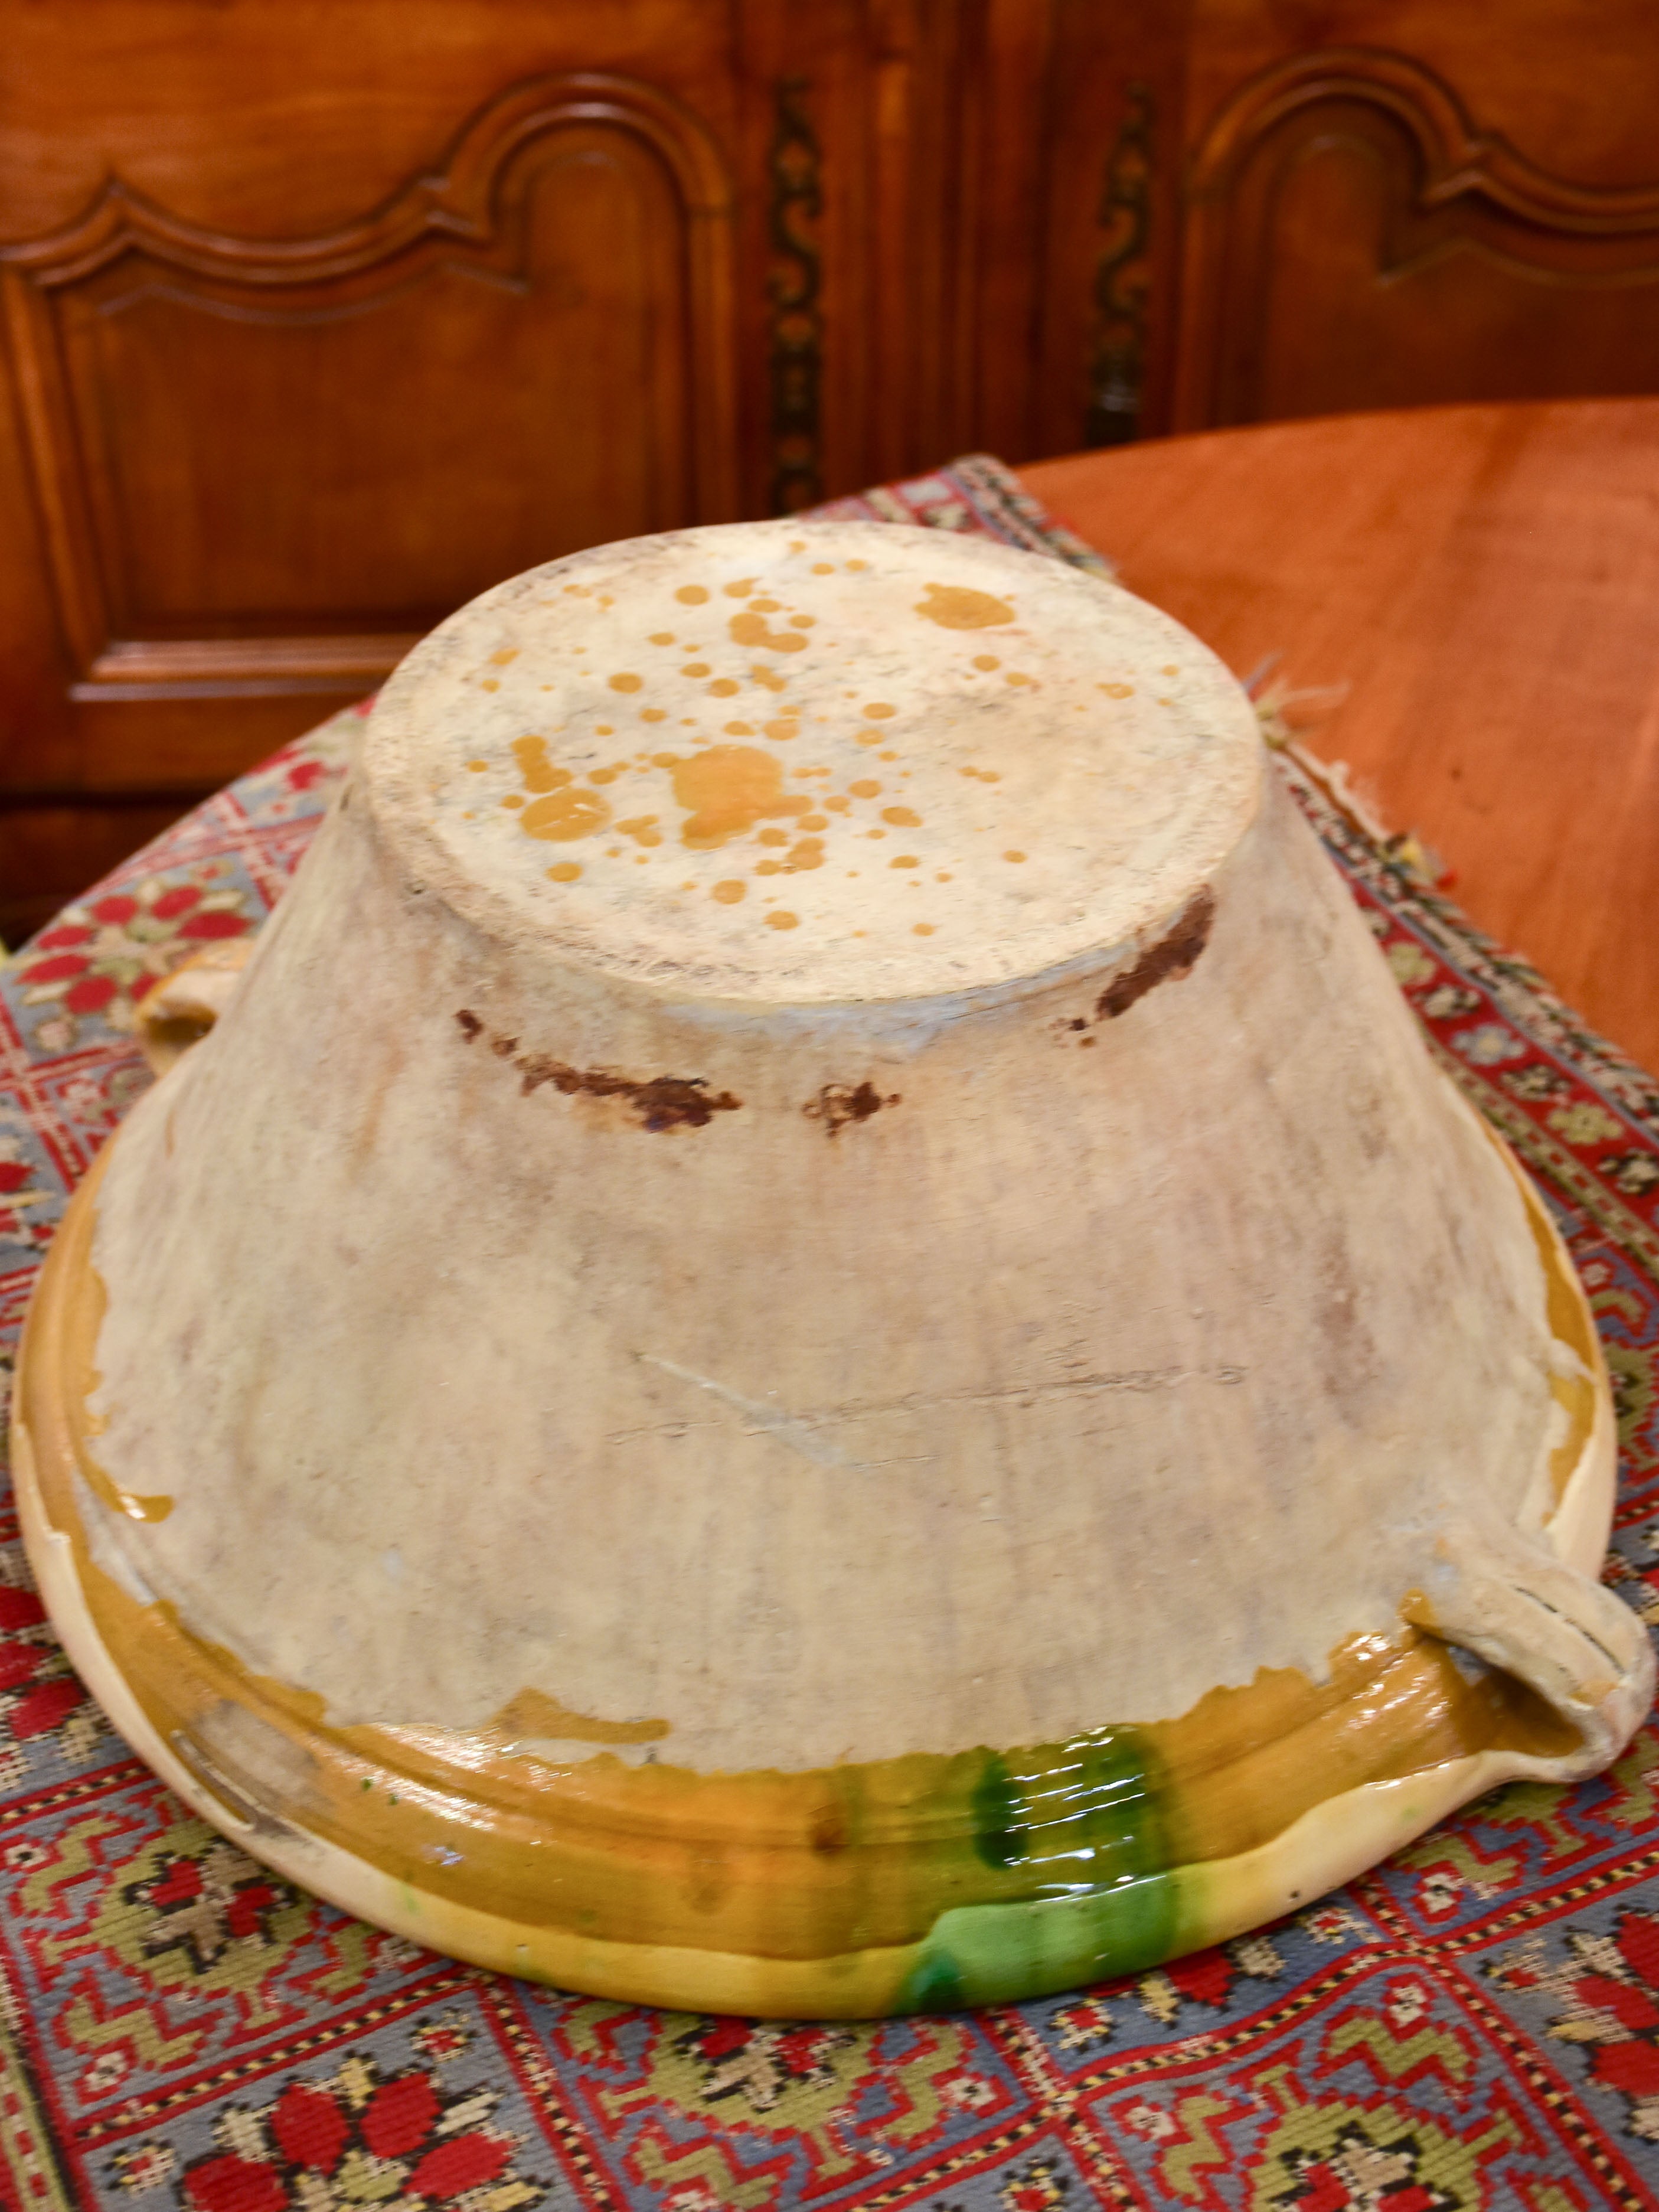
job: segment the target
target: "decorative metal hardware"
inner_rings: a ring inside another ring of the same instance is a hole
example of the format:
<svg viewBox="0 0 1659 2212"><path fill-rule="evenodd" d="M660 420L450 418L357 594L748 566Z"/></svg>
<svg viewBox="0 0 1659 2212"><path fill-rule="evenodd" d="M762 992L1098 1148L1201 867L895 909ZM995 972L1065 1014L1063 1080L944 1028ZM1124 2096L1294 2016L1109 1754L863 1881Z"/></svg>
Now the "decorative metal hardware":
<svg viewBox="0 0 1659 2212"><path fill-rule="evenodd" d="M772 258L769 271L771 492L772 512L783 515L812 504L823 497L819 416L822 369L821 258L814 229L822 210L819 143L800 101L808 81L793 76L778 82L775 99L775 129L769 159L771 189L769 231Z"/></svg>
<svg viewBox="0 0 1659 2212"><path fill-rule="evenodd" d="M1154 156L1154 112L1151 89L1145 82L1134 82L1127 88L1127 110L1108 160L1097 222L1105 236L1097 260L1093 286L1094 312L1085 442L1093 447L1129 442L1137 435L1142 397L1150 269L1147 253Z"/></svg>

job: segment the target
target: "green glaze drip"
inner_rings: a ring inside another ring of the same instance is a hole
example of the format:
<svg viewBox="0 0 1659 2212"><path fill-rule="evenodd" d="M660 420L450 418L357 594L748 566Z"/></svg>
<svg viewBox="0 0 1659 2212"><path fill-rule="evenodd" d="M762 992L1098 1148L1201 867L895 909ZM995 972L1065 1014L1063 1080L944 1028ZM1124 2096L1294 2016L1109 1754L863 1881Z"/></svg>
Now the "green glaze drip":
<svg viewBox="0 0 1659 2212"><path fill-rule="evenodd" d="M975 1850L984 1863L1004 1870L1018 1865L1024 1856L1025 1833L1019 1822L1020 1797L1006 1762L999 1753L989 1754L971 1799Z"/></svg>
<svg viewBox="0 0 1659 2212"><path fill-rule="evenodd" d="M1177 1877L1162 1872L1071 1898L1047 1897L1020 1903L952 1908L937 1919L892 2008L895 2013L935 2011L1016 2002L1077 1988L1103 1978L1146 1971L1171 1954L1177 1923Z"/></svg>
<svg viewBox="0 0 1659 2212"><path fill-rule="evenodd" d="M1143 1971L1168 1955L1176 1936L1176 1899L1158 1806L1163 1778L1145 1733L1132 1729L1098 1731L1066 1742L1008 1754L987 1753L971 1799L976 1855L984 1864L1018 1877L1020 1894L1010 1899L947 1908L934 1922L899 1996L896 2011L936 2010L1009 2001L1066 1989L1109 1975Z"/></svg>

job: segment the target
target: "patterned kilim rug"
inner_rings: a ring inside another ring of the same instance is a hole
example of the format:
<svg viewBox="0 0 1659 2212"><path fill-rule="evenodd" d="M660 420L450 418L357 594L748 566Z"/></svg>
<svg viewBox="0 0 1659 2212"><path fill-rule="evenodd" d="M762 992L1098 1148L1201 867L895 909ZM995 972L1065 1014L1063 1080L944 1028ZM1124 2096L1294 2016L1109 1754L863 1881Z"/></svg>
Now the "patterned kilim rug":
<svg viewBox="0 0 1659 2212"><path fill-rule="evenodd" d="M272 1878L193 1818L125 1751L69 1671L32 1592L4 1489L0 1492L0 2191L14 2207L149 2205L155 2212L345 2212L348 2207L625 2208L641 2212L761 2212L900 2206L933 2212L1081 2212L1097 2205L1311 2212L1557 2212L1659 2204L1659 1737L1650 1728L1606 1778L1571 1789L1516 1784L1483 1801L1365 1879L1259 1934L1085 1994L975 2015L823 2027L679 2016L571 1997L461 1967L356 1923ZM1659 1093L1513 961L1395 866L1286 760L1284 769L1375 932L1440 1061L1527 1162L1571 1245L1598 1318L1620 1398L1624 1489L1607 1575L1647 1620L1659 1616ZM132 1038L134 994L207 941L253 931L281 893L336 783L351 724L348 712L218 795L68 910L0 975L0 1327L9 1345L67 1194L148 1079ZM1098 568L995 464L979 460L828 510L993 535Z"/></svg>

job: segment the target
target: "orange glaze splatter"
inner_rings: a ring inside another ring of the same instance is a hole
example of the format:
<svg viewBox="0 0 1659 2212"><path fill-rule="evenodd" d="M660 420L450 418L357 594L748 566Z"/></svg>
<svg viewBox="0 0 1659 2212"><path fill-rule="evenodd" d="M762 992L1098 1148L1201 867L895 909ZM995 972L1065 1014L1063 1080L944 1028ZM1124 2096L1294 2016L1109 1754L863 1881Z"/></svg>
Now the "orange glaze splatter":
<svg viewBox="0 0 1659 2212"><path fill-rule="evenodd" d="M1097 688L1109 697L1121 699L1133 696L1134 686L1126 683L1107 683L1099 684Z"/></svg>
<svg viewBox="0 0 1659 2212"><path fill-rule="evenodd" d="M1004 853L1002 856L1006 861L1016 863L1024 862L1028 856L1022 851L1015 850L1008 850Z"/></svg>
<svg viewBox="0 0 1659 2212"><path fill-rule="evenodd" d="M828 816L814 813L801 817L799 826L803 830L821 831L829 827Z"/></svg>
<svg viewBox="0 0 1659 2212"><path fill-rule="evenodd" d="M776 693L787 689L787 678L775 672L760 665L751 666L750 673L751 683Z"/></svg>
<svg viewBox="0 0 1659 2212"><path fill-rule="evenodd" d="M574 881L581 876L581 865L572 862L556 864L545 872L550 880L561 883Z"/></svg>
<svg viewBox="0 0 1659 2212"><path fill-rule="evenodd" d="M737 683L728 678L720 678L710 684L708 688L711 695L717 696L729 696L737 693L739 688Z"/></svg>
<svg viewBox="0 0 1659 2212"><path fill-rule="evenodd" d="M834 563L821 562L812 564L811 574L821 575L833 574Z"/></svg>
<svg viewBox="0 0 1659 2212"><path fill-rule="evenodd" d="M752 649L766 649L780 653L796 653L806 649L807 639L794 630L771 630L763 614L747 609L732 617L727 628L735 644Z"/></svg>
<svg viewBox="0 0 1659 2212"><path fill-rule="evenodd" d="M892 868L914 868L920 865L919 857L912 855L900 855L890 860L889 866Z"/></svg>
<svg viewBox="0 0 1659 2212"><path fill-rule="evenodd" d="M998 669L1002 664L997 656L986 654L974 657L973 666L979 671L988 672Z"/></svg>
<svg viewBox="0 0 1659 2212"><path fill-rule="evenodd" d="M711 672L708 664L695 661L682 667L680 672L688 678L699 678L708 676Z"/></svg>
<svg viewBox="0 0 1659 2212"><path fill-rule="evenodd" d="M767 817L793 817L811 811L811 802L806 796L784 793L781 765L775 757L750 746L718 745L676 765L672 775L675 798L688 817L681 830L682 842L695 849L711 849L747 832Z"/></svg>
<svg viewBox="0 0 1659 2212"><path fill-rule="evenodd" d="M768 926L778 930L793 929L799 925L799 916L787 910L778 909L767 915L764 918Z"/></svg>
<svg viewBox="0 0 1659 2212"><path fill-rule="evenodd" d="M502 806L508 809L515 809L524 806L525 801L522 794L515 793L506 795L500 803Z"/></svg>
<svg viewBox="0 0 1659 2212"><path fill-rule="evenodd" d="M1013 622L1016 615L1012 605L993 595L961 586L930 583L924 586L925 599L915 605L915 611L944 628L960 630L984 629Z"/></svg>
<svg viewBox="0 0 1659 2212"><path fill-rule="evenodd" d="M790 627L805 630L817 625L816 618L803 613L793 614L789 618Z"/></svg>
<svg viewBox="0 0 1659 2212"><path fill-rule="evenodd" d="M746 896L747 884L738 879L724 879L712 886L710 896L720 903L732 904L741 902Z"/></svg>
<svg viewBox="0 0 1659 2212"><path fill-rule="evenodd" d="M481 688L486 691L494 692L498 690L500 687L496 678L486 678L482 681Z"/></svg>
<svg viewBox="0 0 1659 2212"><path fill-rule="evenodd" d="M544 738L536 734L528 734L513 741L512 750L519 763L521 781L528 792L538 794L563 788L574 781L570 771L550 764Z"/></svg>
<svg viewBox="0 0 1659 2212"><path fill-rule="evenodd" d="M866 719L874 720L890 719L896 714L897 709L888 702L875 702L866 704L861 712Z"/></svg>
<svg viewBox="0 0 1659 2212"><path fill-rule="evenodd" d="M489 658L491 665L505 666L519 656L519 648L512 647L504 647L492 653Z"/></svg>
<svg viewBox="0 0 1659 2212"><path fill-rule="evenodd" d="M878 795L883 787L878 781L863 779L849 784L848 790L853 796L862 799L870 799Z"/></svg>
<svg viewBox="0 0 1659 2212"><path fill-rule="evenodd" d="M723 587L725 595L736 599L744 599L754 592L756 579L744 579L728 583Z"/></svg>
<svg viewBox="0 0 1659 2212"><path fill-rule="evenodd" d="M709 596L708 591L701 586L691 585L680 587L675 592L676 599L684 605L695 605L706 603Z"/></svg>
<svg viewBox="0 0 1659 2212"><path fill-rule="evenodd" d="M589 772L587 781L599 787L607 785L617 779L623 770L618 766L609 766Z"/></svg>
<svg viewBox="0 0 1659 2212"><path fill-rule="evenodd" d="M815 836L804 836L795 843L786 856L784 866L787 872L809 872L822 867L823 861L823 840Z"/></svg>
<svg viewBox="0 0 1659 2212"><path fill-rule="evenodd" d="M763 726L766 735L778 741L789 741L798 735L799 727L798 720L781 718L768 721Z"/></svg>
<svg viewBox="0 0 1659 2212"><path fill-rule="evenodd" d="M590 835L605 827L611 818L609 805L598 793L577 788L558 790L532 801L520 817L522 829L530 836L550 842L570 842Z"/></svg>
<svg viewBox="0 0 1659 2212"><path fill-rule="evenodd" d="M620 832L633 838L637 845L647 848L659 847L663 842L661 832L658 826L659 817L653 814L618 821L616 826Z"/></svg>
<svg viewBox="0 0 1659 2212"><path fill-rule="evenodd" d="M822 803L827 810L838 813L848 811L850 803L849 799L844 796L836 795L824 798Z"/></svg>
<svg viewBox="0 0 1659 2212"><path fill-rule="evenodd" d="M665 711L659 708L646 708L641 711L641 718L643 722L654 723L666 720Z"/></svg>
<svg viewBox="0 0 1659 2212"><path fill-rule="evenodd" d="M723 726L724 732L728 735L738 736L749 736L756 733L753 726L742 721L735 720Z"/></svg>
<svg viewBox="0 0 1659 2212"><path fill-rule="evenodd" d="M467 764L468 769L472 772L483 772L487 770L489 765L488 762L482 760L471 760Z"/></svg>
<svg viewBox="0 0 1659 2212"><path fill-rule="evenodd" d="M935 925L925 923L918 923L913 926L913 933L924 937L935 933Z"/></svg>
<svg viewBox="0 0 1659 2212"><path fill-rule="evenodd" d="M882 810L882 820L895 826L908 827L921 826L921 817L911 809L902 806L892 806Z"/></svg>
<svg viewBox="0 0 1659 2212"><path fill-rule="evenodd" d="M770 613L782 611L781 602L769 598L757 598L751 603L751 611L759 613Z"/></svg>
<svg viewBox="0 0 1659 2212"><path fill-rule="evenodd" d="M675 642L675 633L651 633L648 641L656 646L665 647Z"/></svg>
<svg viewBox="0 0 1659 2212"><path fill-rule="evenodd" d="M764 846L781 846L789 843L789 832L777 829L767 829L760 832L758 842Z"/></svg>

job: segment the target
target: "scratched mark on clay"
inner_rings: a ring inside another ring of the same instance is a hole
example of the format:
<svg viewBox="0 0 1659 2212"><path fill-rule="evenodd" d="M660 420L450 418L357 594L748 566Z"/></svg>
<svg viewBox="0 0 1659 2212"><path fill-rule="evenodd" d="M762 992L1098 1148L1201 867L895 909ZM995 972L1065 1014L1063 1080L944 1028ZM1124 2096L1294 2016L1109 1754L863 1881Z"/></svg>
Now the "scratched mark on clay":
<svg viewBox="0 0 1659 2212"><path fill-rule="evenodd" d="M866 1463L852 1458L817 1431L818 1424L793 1417L778 1408L750 1398L715 1380L655 1355L641 1353L641 1361L708 1393L744 1416L754 1429L772 1436L816 1465L860 1472L868 1471Z"/></svg>
<svg viewBox="0 0 1659 2212"><path fill-rule="evenodd" d="M519 1052L520 1039L492 1033L489 1048L496 1057L509 1060L521 1079L521 1094L527 1097L546 1084L564 1095L619 1099L634 1110L644 1129L653 1132L708 1126L714 1115L738 1110L743 1102L729 1091L712 1091L705 1079L670 1076L633 1078L599 1069L581 1070L543 1054ZM471 1044L484 1031L484 1024L472 1012L463 1008L454 1015L465 1042Z"/></svg>
<svg viewBox="0 0 1659 2212"><path fill-rule="evenodd" d="M801 1109L807 1118L823 1122L828 1136L833 1140L844 1127L867 1120L884 1107L891 1108L902 1103L902 1094L894 1093L883 1097L867 1079L854 1087L843 1084L828 1084Z"/></svg>
<svg viewBox="0 0 1659 2212"><path fill-rule="evenodd" d="M1215 913L1214 895L1206 887L1194 896L1166 936L1144 951L1131 967L1115 978L1101 994L1095 1009L1097 1018L1108 1019L1120 1017L1162 981L1182 980L1190 972L1207 944Z"/></svg>
<svg viewBox="0 0 1659 2212"><path fill-rule="evenodd" d="M963 1407L1035 1407L1082 1399L1180 1389L1196 1383L1234 1388L1248 1380L1249 1369L1235 1364L1097 1372L1046 1383L1025 1382L933 1395L914 1394L892 1399L792 1413L750 1398L711 1378L650 1354L639 1354L641 1359L704 1390L818 1464L853 1467L863 1471L897 1462L890 1459L853 1460L843 1455L825 1432L865 1422ZM681 1421L653 1424L611 1432L605 1441L617 1444L657 1437L676 1437L693 1428L723 1425ZM930 1458L930 1453L906 1456Z"/></svg>

